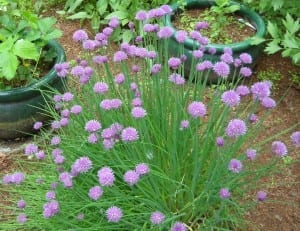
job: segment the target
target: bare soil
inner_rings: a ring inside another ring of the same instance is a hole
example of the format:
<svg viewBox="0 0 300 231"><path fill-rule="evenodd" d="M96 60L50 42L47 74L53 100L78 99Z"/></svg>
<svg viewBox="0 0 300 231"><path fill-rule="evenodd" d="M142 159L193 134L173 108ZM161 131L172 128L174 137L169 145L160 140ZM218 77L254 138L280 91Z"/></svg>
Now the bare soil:
<svg viewBox="0 0 300 231"><path fill-rule="evenodd" d="M293 148L290 141L289 134L283 136L283 141L287 143L292 162L286 165L283 171L273 176L267 177L260 182L264 190L268 191L268 198L265 202L261 203L254 209L248 212L245 218L249 224L248 231L272 231L276 230L285 231L295 231L300 230L300 158L299 149ZM274 68L279 71L282 77L272 95L277 101L281 100L277 107L270 115L264 128L262 137L268 137L276 132L282 131L288 127L300 122L300 91L298 88L291 86L290 78L289 74L291 70L300 74L300 67L293 66L289 59L284 59L278 54L274 55L263 55L258 63L253 75L251 82L257 81L257 75L260 71L267 70ZM73 59L79 56L80 52L80 47L75 44L72 39L72 33L81 27L78 21L68 21L60 18L56 26L64 31L64 36L59 40L66 52L68 59ZM7 173L13 171L17 165L15 161L22 153L21 151L11 155L5 155L0 152L0 177ZM1 141L0 145L14 145L14 141L7 142ZM4 196L0 198L0 204L6 204L7 202ZM294 130L300 130L299 126Z"/></svg>

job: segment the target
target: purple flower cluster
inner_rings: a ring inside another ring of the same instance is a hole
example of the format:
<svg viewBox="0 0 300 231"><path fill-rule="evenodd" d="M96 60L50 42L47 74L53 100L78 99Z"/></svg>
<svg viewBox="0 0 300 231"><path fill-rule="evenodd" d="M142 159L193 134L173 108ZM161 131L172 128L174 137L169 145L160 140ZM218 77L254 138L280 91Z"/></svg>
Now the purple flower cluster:
<svg viewBox="0 0 300 231"><path fill-rule="evenodd" d="M170 82L172 82L177 85L183 85L185 83L185 79L179 74L175 73L172 73L169 78Z"/></svg>
<svg viewBox="0 0 300 231"><path fill-rule="evenodd" d="M121 138L123 142L130 142L135 141L139 139L139 136L138 132L135 128L131 127L127 127L123 129L121 133Z"/></svg>
<svg viewBox="0 0 300 231"><path fill-rule="evenodd" d="M111 207L110 208L106 210L106 215L108 222L112 222L115 223L119 222L123 215L122 211L119 207L113 206Z"/></svg>
<svg viewBox="0 0 300 231"><path fill-rule="evenodd" d="M100 102L100 106L102 109L106 111L107 110L111 110L120 108L122 105L122 101L119 99L105 99Z"/></svg>
<svg viewBox="0 0 300 231"><path fill-rule="evenodd" d="M227 188L222 188L219 193L220 197L220 198L225 199L226 199L230 198L230 194L231 196L229 189Z"/></svg>
<svg viewBox="0 0 300 231"><path fill-rule="evenodd" d="M247 129L246 125L244 121L239 119L232 119L229 123L226 129L226 135L229 137L238 137L245 134L247 130Z"/></svg>
<svg viewBox="0 0 300 231"><path fill-rule="evenodd" d="M17 202L17 206L18 208L23 209L26 207L26 201L22 199Z"/></svg>
<svg viewBox="0 0 300 231"><path fill-rule="evenodd" d="M71 188L73 185L72 178L73 176L68 172L62 172L59 176L59 180L63 183L65 188Z"/></svg>
<svg viewBox="0 0 300 231"><path fill-rule="evenodd" d="M115 178L113 170L109 167L102 167L98 172L97 174L98 176L99 183L103 186L112 186L114 184Z"/></svg>
<svg viewBox="0 0 300 231"><path fill-rule="evenodd" d="M271 146L272 152L277 156L282 157L288 154L288 151L286 145L281 141L274 141Z"/></svg>
<svg viewBox="0 0 300 231"><path fill-rule="evenodd" d="M181 62L180 58L175 57L171 57L170 59L169 57L168 63L169 67L173 69L178 69L181 63Z"/></svg>
<svg viewBox="0 0 300 231"><path fill-rule="evenodd" d="M177 222L172 226L170 231L187 231L187 229L185 224L181 222Z"/></svg>
<svg viewBox="0 0 300 231"><path fill-rule="evenodd" d="M293 145L297 146L295 147L300 147L300 131L295 131L297 132L293 132L290 137Z"/></svg>
<svg viewBox="0 0 300 231"><path fill-rule="evenodd" d="M22 213L23 214L19 214L17 218L18 223L21 224L25 224L27 221L27 215Z"/></svg>
<svg viewBox="0 0 300 231"><path fill-rule="evenodd" d="M8 174L4 175L2 180L3 184L11 184L20 185L25 179L25 175L21 172L16 172L12 174Z"/></svg>
<svg viewBox="0 0 300 231"><path fill-rule="evenodd" d="M204 117L206 114L206 106L201 102L193 101L195 102L190 103L188 107L188 112L193 118Z"/></svg>
<svg viewBox="0 0 300 231"><path fill-rule="evenodd" d="M26 145L25 150L25 155L30 156L28 155L33 155L38 152L38 146L33 143L30 143Z"/></svg>
<svg viewBox="0 0 300 231"><path fill-rule="evenodd" d="M165 219L165 215L162 213L158 211L156 211L152 213L150 217L150 220L152 224L157 225L161 224Z"/></svg>
<svg viewBox="0 0 300 231"><path fill-rule="evenodd" d="M257 194L257 200L261 202L267 199L267 193L264 191L258 191Z"/></svg>
<svg viewBox="0 0 300 231"><path fill-rule="evenodd" d="M55 215L59 212L59 205L58 201L54 200L51 200L51 201L45 204L44 203L43 210L43 215L45 218L49 218L54 216Z"/></svg>
<svg viewBox="0 0 300 231"><path fill-rule="evenodd" d="M134 118L138 119L140 118L144 118L147 114L146 110L141 107L134 107L131 112L131 114Z"/></svg>
<svg viewBox="0 0 300 231"><path fill-rule="evenodd" d="M166 27L162 27L157 33L158 38L163 39L169 38L173 35L174 31L171 27L165 26Z"/></svg>
<svg viewBox="0 0 300 231"><path fill-rule="evenodd" d="M240 102L240 96L233 90L227 90L229 91L225 91L222 95L221 98L223 103L229 106L229 107L233 107L237 106Z"/></svg>
<svg viewBox="0 0 300 231"><path fill-rule="evenodd" d="M76 160L73 164L71 168L71 172L73 176L75 176L82 173L87 173L92 167L92 161L88 158L90 157L80 157L80 158Z"/></svg>
<svg viewBox="0 0 300 231"><path fill-rule="evenodd" d="M220 62L216 62L213 67L213 71L220 77L225 78L227 78L230 73L230 68L228 64L222 61L218 61Z"/></svg>
<svg viewBox="0 0 300 231"><path fill-rule="evenodd" d="M100 122L96 120L88 120L90 121L86 122L85 126L85 130L89 132L89 133L96 132L102 128L102 126Z"/></svg>
<svg viewBox="0 0 300 231"><path fill-rule="evenodd" d="M63 62L65 63L59 63L55 64L55 66L54 67L57 74L57 76L64 78L67 77L68 73L69 75L69 70L70 66L68 62Z"/></svg>
<svg viewBox="0 0 300 231"><path fill-rule="evenodd" d="M254 149L247 149L245 155L246 153L246 156L248 159L253 161L256 157L257 155L257 151Z"/></svg>
<svg viewBox="0 0 300 231"><path fill-rule="evenodd" d="M234 173L238 173L242 171L243 167L243 166L242 162L236 159L232 159L232 161L231 159L228 165L228 170Z"/></svg>
<svg viewBox="0 0 300 231"><path fill-rule="evenodd" d="M97 200L102 196L103 192L103 191L100 186L95 186L91 188L90 187L89 193L89 197L93 200Z"/></svg>
<svg viewBox="0 0 300 231"><path fill-rule="evenodd" d="M109 87L108 86L105 82L99 82L95 83L95 84L93 89L95 93L100 94L101 94L101 95L106 93L107 92Z"/></svg>

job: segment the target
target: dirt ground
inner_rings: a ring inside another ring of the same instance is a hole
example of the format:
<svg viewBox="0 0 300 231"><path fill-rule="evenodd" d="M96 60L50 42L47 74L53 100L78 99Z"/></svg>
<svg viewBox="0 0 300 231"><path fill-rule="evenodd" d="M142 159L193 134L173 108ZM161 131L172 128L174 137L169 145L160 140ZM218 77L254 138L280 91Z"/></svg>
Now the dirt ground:
<svg viewBox="0 0 300 231"><path fill-rule="evenodd" d="M300 150L292 147L289 138L290 134L286 134L283 140L287 143L290 150L289 154L292 159L292 163L286 166L285 171L281 171L280 173L263 180L265 188L268 193L268 198L266 202L259 204L256 209L249 211L245 218L249 223L248 231L254 231L258 230L265 231L272 231L276 230L283 231L295 231L300 230ZM296 73L300 74L300 67L292 65L290 59L284 59L278 54L269 56L265 55L262 56L254 72L253 81L257 81L257 74L265 70L272 68L281 74L282 78L278 83L272 95L277 101L284 97L267 121L264 134L265 137L275 132L279 132L288 127L300 122L300 88L294 86L290 86L290 76L289 71L293 70ZM0 140L0 175L13 171L16 166L14 162L15 158L21 158L22 152L21 148L23 143L28 142L28 139L20 139L22 140L8 142ZM66 52L68 59L76 58L80 52L80 47L73 44L72 35L75 30L79 29L80 25L77 21L67 21L63 19L58 20L57 27L64 31L64 36L59 40ZM16 151L12 154L6 156L2 148L1 154L1 147L8 147L13 147ZM0 204L5 203L0 197ZM300 130L299 125L296 130Z"/></svg>

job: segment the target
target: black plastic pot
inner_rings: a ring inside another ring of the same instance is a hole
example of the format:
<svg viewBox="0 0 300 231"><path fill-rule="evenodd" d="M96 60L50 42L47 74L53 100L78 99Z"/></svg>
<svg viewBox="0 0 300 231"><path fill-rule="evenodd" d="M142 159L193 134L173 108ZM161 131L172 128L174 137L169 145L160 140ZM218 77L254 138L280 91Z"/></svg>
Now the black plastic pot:
<svg viewBox="0 0 300 231"><path fill-rule="evenodd" d="M62 92L64 88L64 82L61 78L57 77L54 67L42 78L37 82L24 87L16 88L9 90L0 90L0 139L11 139L25 136L34 132L33 127L34 121L44 121L48 118L42 110L45 105L45 97L42 96L42 90L55 89ZM66 61L66 56L64 50L58 42L53 40L48 43L48 46L55 49L57 55L55 63L60 63Z"/></svg>
<svg viewBox="0 0 300 231"><path fill-rule="evenodd" d="M241 42L228 44L211 44L207 45L204 53L203 60L209 60L213 62L213 63L220 60L220 56L224 53L224 48L228 47L232 49L234 57L238 57L241 53L249 53L252 57L253 63L249 67L254 67L263 49L262 45L251 45L251 38L246 40ZM240 9L235 13L245 20L250 22L256 29L255 37L264 37L266 31L265 24L261 16L244 5L236 2L230 2L230 4L236 4L240 5ZM180 13L181 9L177 3L170 6L173 10L173 14L166 16L165 25L173 28L175 32L171 38L169 42L169 51L170 55L174 56L178 55L179 45L175 38L176 30L173 26L172 23L175 14ZM195 43L192 39L187 39L184 44L184 53L187 57L185 64L185 76L189 76L191 64L193 50L198 49L199 45ZM214 1L204 0L186 0L186 4L185 9L206 8L213 6L215 3ZM209 77L208 81L212 83L217 83L217 76L211 73ZM216 53L213 55L209 54L208 50L212 47L216 48ZM228 80L232 79L233 72L228 76Z"/></svg>

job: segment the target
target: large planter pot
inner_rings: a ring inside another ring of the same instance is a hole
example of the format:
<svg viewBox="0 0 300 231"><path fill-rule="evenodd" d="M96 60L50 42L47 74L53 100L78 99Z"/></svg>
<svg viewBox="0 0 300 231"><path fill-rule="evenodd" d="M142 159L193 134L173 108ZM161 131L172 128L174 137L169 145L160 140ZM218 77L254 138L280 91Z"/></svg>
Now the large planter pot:
<svg viewBox="0 0 300 231"><path fill-rule="evenodd" d="M249 66L253 68L256 64L259 57L263 49L262 45L251 45L251 38L247 39L247 40L235 43L227 44L210 44L206 46L203 58L203 60L209 60L214 63L220 60L220 56L224 53L224 48L228 47L232 49L234 58L238 57L242 53L246 53L251 54L253 63ZM246 6L236 2L232 2L229 4L239 4L241 9L234 13L250 22L256 29L255 37L264 37L266 31L265 24L263 20L260 15L246 7ZM173 10L173 14L166 16L165 22L166 26L172 27L175 32L171 38L169 42L169 51L170 55L174 56L178 55L179 45L175 38L176 30L172 23L175 14L179 14L182 10L180 9L178 4L174 4L170 6ZM199 45L192 39L188 38L184 43L184 54L186 55L187 59L185 63L185 76L189 76L191 66L192 54L193 50L199 49ZM214 1L204 0L186 0L186 4L185 9L207 8L212 6L216 3ZM208 78L208 82L212 83L216 83L218 78L215 74L211 72ZM212 47L216 48L216 53L213 55L207 51ZM233 70L227 79L231 80L233 76Z"/></svg>
<svg viewBox="0 0 300 231"><path fill-rule="evenodd" d="M48 118L42 110L43 106L45 106L45 97L43 96L41 91L48 89L55 89L59 91L63 91L64 83L62 79L57 77L54 67L42 78L37 82L24 87L16 88L9 90L0 90L0 139L11 139L28 135L32 133L34 121L44 121ZM55 63L60 63L66 60L65 52L59 43L53 40L49 42L48 46L55 49L57 55Z"/></svg>

